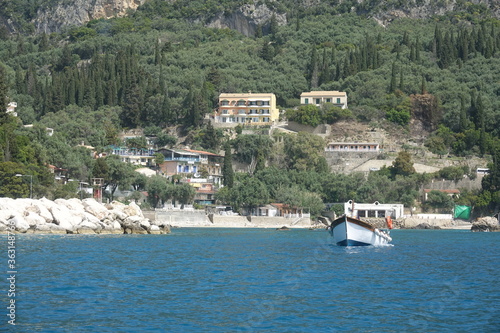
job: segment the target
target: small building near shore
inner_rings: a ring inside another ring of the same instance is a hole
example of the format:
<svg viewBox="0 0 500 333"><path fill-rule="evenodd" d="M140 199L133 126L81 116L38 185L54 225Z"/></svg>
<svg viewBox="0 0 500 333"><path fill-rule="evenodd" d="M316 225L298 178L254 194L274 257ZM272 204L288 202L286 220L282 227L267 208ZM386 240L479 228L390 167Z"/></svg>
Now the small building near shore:
<svg viewBox="0 0 500 333"><path fill-rule="evenodd" d="M404 204L382 204L377 201L371 204L367 203L355 203L351 200L347 201L349 202L344 203L344 210L345 214L349 216L353 216L357 218L369 218L367 217L382 218L389 216L394 219L398 219L404 215Z"/></svg>

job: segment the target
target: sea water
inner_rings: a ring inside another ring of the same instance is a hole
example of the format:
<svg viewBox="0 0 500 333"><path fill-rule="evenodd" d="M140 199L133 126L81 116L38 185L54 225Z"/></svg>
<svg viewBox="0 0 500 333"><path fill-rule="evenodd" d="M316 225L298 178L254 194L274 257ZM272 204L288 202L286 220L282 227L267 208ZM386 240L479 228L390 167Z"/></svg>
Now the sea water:
<svg viewBox="0 0 500 333"><path fill-rule="evenodd" d="M476 233L454 230L392 230L392 246L376 247L337 247L325 230L217 229L187 229L175 229L168 235L16 235L16 326L8 325L8 281L4 279L1 298L5 315L1 316L0 329L15 332L349 332L500 332L500 233ZM7 238L4 234L0 239L4 254L4 272L7 272Z"/></svg>

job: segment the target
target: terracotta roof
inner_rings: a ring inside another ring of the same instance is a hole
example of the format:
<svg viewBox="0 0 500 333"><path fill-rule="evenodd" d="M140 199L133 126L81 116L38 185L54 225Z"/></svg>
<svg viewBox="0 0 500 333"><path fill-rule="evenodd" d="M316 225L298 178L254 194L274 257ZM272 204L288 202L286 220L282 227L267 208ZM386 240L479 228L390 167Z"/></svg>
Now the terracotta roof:
<svg viewBox="0 0 500 333"><path fill-rule="evenodd" d="M223 156L214 153L203 151L193 150L189 149L185 149L185 151L201 154L209 155L214 156L218 156L222 157Z"/></svg>
<svg viewBox="0 0 500 333"><path fill-rule="evenodd" d="M456 194L461 192L457 189L447 189L443 190L433 189L424 189L424 192L427 193L431 192L432 191L437 191L450 194Z"/></svg>

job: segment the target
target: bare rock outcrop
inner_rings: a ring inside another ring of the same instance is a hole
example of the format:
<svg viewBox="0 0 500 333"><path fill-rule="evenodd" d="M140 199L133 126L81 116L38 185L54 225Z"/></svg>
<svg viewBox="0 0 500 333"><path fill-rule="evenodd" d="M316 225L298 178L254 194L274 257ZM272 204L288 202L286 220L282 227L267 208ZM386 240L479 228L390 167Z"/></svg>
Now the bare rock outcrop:
<svg viewBox="0 0 500 333"><path fill-rule="evenodd" d="M50 7L42 7L38 10L36 19L34 21L37 33L43 33L60 32L64 26L80 26L94 19L118 17L122 17L126 15L128 10L135 10L139 6L145 3L148 0L95 0L91 1L87 0L75 0L73 1L60 1L57 5Z"/></svg>
<svg viewBox="0 0 500 333"><path fill-rule="evenodd" d="M274 15L278 25L284 25L287 23L286 14L274 11L265 4L259 1L254 1L253 3L244 5L229 14L222 12L218 14L208 22L207 26L214 28L229 28L237 31L246 36L252 36L255 34L256 30L259 25L265 29L269 23L272 16Z"/></svg>
<svg viewBox="0 0 500 333"><path fill-rule="evenodd" d="M44 198L39 200L0 198L0 233L14 232L19 233L74 234L170 234L170 226L162 222L151 221L144 216L139 206L134 203L127 205L117 202L106 205L102 205L93 199L85 199L81 201L77 199L59 199L52 201Z"/></svg>
<svg viewBox="0 0 500 333"><path fill-rule="evenodd" d="M479 218L474 222L473 223L471 229L472 232L487 232L500 231L500 226L499 222L496 218L492 217L482 217L484 218Z"/></svg>

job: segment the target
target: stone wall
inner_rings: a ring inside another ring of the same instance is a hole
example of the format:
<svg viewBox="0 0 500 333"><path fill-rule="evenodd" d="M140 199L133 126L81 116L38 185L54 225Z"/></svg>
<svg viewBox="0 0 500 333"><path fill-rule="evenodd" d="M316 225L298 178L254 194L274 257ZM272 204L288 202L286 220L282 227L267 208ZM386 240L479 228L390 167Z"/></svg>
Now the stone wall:
<svg viewBox="0 0 500 333"><path fill-rule="evenodd" d="M331 129L330 125L324 124L319 125L315 127L314 127L307 125L300 124L296 122L292 121L289 121L286 127L289 130L297 132L306 132L318 135L319 136L326 137L330 135L331 131Z"/></svg>
<svg viewBox="0 0 500 333"><path fill-rule="evenodd" d="M180 211L168 210L163 211L161 210L156 210L156 220L161 223L165 223L174 227L188 227L205 226L209 226L211 223L206 215L204 210L184 210Z"/></svg>

